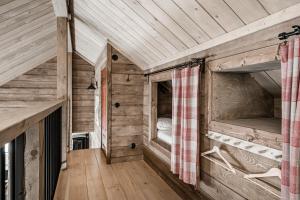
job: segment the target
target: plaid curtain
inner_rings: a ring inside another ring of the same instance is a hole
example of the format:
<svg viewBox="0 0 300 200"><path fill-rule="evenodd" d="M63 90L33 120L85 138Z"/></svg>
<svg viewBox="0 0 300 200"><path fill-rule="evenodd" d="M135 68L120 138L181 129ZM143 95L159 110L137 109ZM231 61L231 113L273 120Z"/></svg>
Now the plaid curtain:
<svg viewBox="0 0 300 200"><path fill-rule="evenodd" d="M179 174L179 177L183 182L197 186L199 177L199 111L199 99L200 73L199 75L200 66L191 68L189 67L179 70L174 70L172 74L172 86L173 90L172 107L173 107L172 114L172 133L171 156L171 171L175 174Z"/></svg>
<svg viewBox="0 0 300 200"><path fill-rule="evenodd" d="M283 155L282 164L281 195L282 199L289 200L300 199L299 193L300 191L300 123L300 103L299 70L299 57L300 51L299 47L300 43L300 37L290 41L287 44L281 45L280 49L281 59L282 87L282 123L283 145Z"/></svg>

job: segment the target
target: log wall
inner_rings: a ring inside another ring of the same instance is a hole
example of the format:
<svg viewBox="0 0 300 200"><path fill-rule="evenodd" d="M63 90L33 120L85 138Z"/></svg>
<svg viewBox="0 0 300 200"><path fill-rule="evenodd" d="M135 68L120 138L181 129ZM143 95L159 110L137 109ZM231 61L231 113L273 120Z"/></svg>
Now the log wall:
<svg viewBox="0 0 300 200"><path fill-rule="evenodd" d="M215 141L207 138L206 135L210 127L208 125L213 114L211 109L212 97L212 81L214 81L211 76L212 72L207 69L213 65L207 63L208 65L202 78L202 94L201 113L202 123L200 132L201 136L200 152L208 151L214 146L219 146L223 155L234 167L238 173L234 174L205 158L201 157L200 174L200 193L192 189L189 185L185 184L170 172L170 153L164 150L154 142L149 139L150 132L149 125L150 110L149 99L149 85L147 81L144 82L143 113L143 127L144 157L145 161L157 171L166 182L172 187L185 199L199 199L204 194L207 198L218 199L280 199L274 194L280 195L280 180L275 177L256 181L274 193L272 193L254 184L242 177L246 174L253 173L263 173L273 167L279 167L280 163L258 155L227 145ZM280 99L275 99L274 103L272 98L266 97L269 109L274 105L274 109L268 110L262 109L258 111L270 116L277 112L274 116L279 118L280 108ZM258 52L253 51L251 54L255 58L250 64L254 62L258 63L262 60L272 61L276 56L276 47L274 46L268 54L268 57ZM219 60L212 62L223 63L225 59L234 62L239 62L247 59L247 53L228 57L223 60ZM272 147L280 149L280 138ZM217 156L213 156L212 159L221 162ZM222 99L219 99L220 107L222 106ZM238 91L231 91L234 93L240 92ZM225 84L219 81L220 85ZM263 55L266 59L261 59ZM258 139L261 137L257 135ZM246 137L242 139L248 139Z"/></svg>
<svg viewBox="0 0 300 200"><path fill-rule="evenodd" d="M142 131L143 105L143 84L144 80L143 71L120 53L116 49L112 48L111 51L111 55L113 59L108 59L111 63L111 129L111 141L107 141L111 143L111 163L125 161L142 159ZM133 149L130 147L133 142L137 146ZM118 59L114 59L117 55ZM115 105L119 104L119 106Z"/></svg>
<svg viewBox="0 0 300 200"><path fill-rule="evenodd" d="M0 87L0 100L4 105L6 101L40 101L55 100L57 95L56 71L56 58L53 58L22 75L16 78L1 86Z"/></svg>
<svg viewBox="0 0 300 200"><path fill-rule="evenodd" d="M94 72L95 68L75 53L73 55L73 60L72 64L73 68L72 77L72 109L73 113L72 118L72 133L81 132L94 132L94 120L95 104L94 97L95 90L89 90L88 88L91 83L91 77L94 81Z"/></svg>

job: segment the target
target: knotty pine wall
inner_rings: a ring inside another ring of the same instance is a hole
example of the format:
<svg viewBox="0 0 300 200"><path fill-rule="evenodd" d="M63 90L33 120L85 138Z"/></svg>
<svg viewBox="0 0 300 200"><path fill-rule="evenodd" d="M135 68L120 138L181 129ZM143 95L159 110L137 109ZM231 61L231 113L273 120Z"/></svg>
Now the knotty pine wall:
<svg viewBox="0 0 300 200"><path fill-rule="evenodd" d="M56 70L57 65L56 62L56 58L53 58L22 75L7 83L1 86L0 87L0 102L5 106L5 101L40 101L55 100L57 95Z"/></svg>
<svg viewBox="0 0 300 200"><path fill-rule="evenodd" d="M89 90L88 88L91 82L91 78L95 79L94 78L94 72L95 68L74 52L73 56L72 69L73 67L72 76L72 112L73 110L72 119L72 133L89 132L94 132L95 106L95 100L94 102L95 94L95 90Z"/></svg>
<svg viewBox="0 0 300 200"><path fill-rule="evenodd" d="M115 49L113 47L112 49L111 55L117 55L119 59L115 60L112 59L111 68L112 73L111 76L112 81L111 90L112 99L111 106L111 140L111 163L125 161L142 159L143 155L142 150L142 140L143 96L143 84L144 80L143 71ZM136 143L136 148L131 150L130 146L132 143ZM118 107L114 106L117 102L121 105Z"/></svg>

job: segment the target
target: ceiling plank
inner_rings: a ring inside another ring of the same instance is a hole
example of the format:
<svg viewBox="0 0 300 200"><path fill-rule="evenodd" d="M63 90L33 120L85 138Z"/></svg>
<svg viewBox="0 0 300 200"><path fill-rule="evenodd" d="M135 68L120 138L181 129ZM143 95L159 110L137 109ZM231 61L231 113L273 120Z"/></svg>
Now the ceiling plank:
<svg viewBox="0 0 300 200"><path fill-rule="evenodd" d="M244 1L236 0L224 0L235 12L246 24L248 24L264 17L268 16L269 14L260 3L256 0L242 0Z"/></svg>
<svg viewBox="0 0 300 200"><path fill-rule="evenodd" d="M175 46L173 46L171 42L170 42L165 38L157 31L145 21L144 20L143 18L138 15L126 4L120 0L110 0L112 4L119 9L119 12L122 12L127 14L129 18L137 24L154 39L159 43L159 46L164 48L172 54L177 53L178 51Z"/></svg>
<svg viewBox="0 0 300 200"><path fill-rule="evenodd" d="M162 10L161 10L159 6L156 5L153 1L145 0L138 0L138 4L139 3L159 21L171 31L182 41L183 41L186 46L191 47L192 47L198 44L198 42L189 34L181 27L168 15Z"/></svg>
<svg viewBox="0 0 300 200"><path fill-rule="evenodd" d="M0 45L2 45L9 41L14 39L17 38L22 39L28 33L37 29L50 21L55 21L55 18L53 13L51 13L51 8L50 10L48 6L48 10L47 7L44 12L36 14L36 13L31 16L27 17L31 19L28 23L25 17L25 19L20 21L16 21L15 23L11 22L11 26L2 26L2 22L0 25Z"/></svg>
<svg viewBox="0 0 300 200"><path fill-rule="evenodd" d="M8 11L20 6L30 2L33 0L22 0L24 1L16 0L12 0L14 1L6 2L6 4L2 4L1 6L1 3L0 2L1 7L0 5L0 14L1 14Z"/></svg>
<svg viewBox="0 0 300 200"><path fill-rule="evenodd" d="M19 6L13 9L9 10L8 11L1 14L0 17L0 23L3 23L5 21L15 17L23 13L28 13L28 10L30 10L40 5L47 3L47 0L36 0L31 2L30 2Z"/></svg>
<svg viewBox="0 0 300 200"><path fill-rule="evenodd" d="M205 30L210 37L213 38L220 35L224 34L226 32L214 19L194 0L173 0L195 23L204 30Z"/></svg>
<svg viewBox="0 0 300 200"><path fill-rule="evenodd" d="M122 47L127 53L131 58L134 63L141 66L146 66L148 61L149 64L150 62L146 56L139 51L138 50L130 41L126 40L124 40L124 37L120 37L117 31L113 35L110 33L115 31L115 30L103 21L101 17L94 18L96 17L92 16L90 12L88 14L84 9L80 9L80 11L76 11L76 16L86 24L92 29L94 29L98 32L105 36L106 38L110 38L111 42L114 43L114 46Z"/></svg>
<svg viewBox="0 0 300 200"><path fill-rule="evenodd" d="M181 27L188 33L192 36L194 40L196 40L199 44L210 39L210 36L200 27L185 14L172 0L162 0L164 1L158 0L154 0L155 3L174 20Z"/></svg>
<svg viewBox="0 0 300 200"><path fill-rule="evenodd" d="M167 40L173 45L175 46L178 51L184 50L187 49L187 45L186 45L172 32L165 26L162 24L149 12L140 4L135 0L120 0L133 10L135 13L145 20L145 22L155 29L158 32Z"/></svg>
<svg viewBox="0 0 300 200"><path fill-rule="evenodd" d="M68 10L66 0L52 0L52 2L54 10L56 17L68 17Z"/></svg>
<svg viewBox="0 0 300 200"><path fill-rule="evenodd" d="M54 14L51 0L16 0L18 1L13 1L0 7L0 46L2 47L0 50L0 85L4 84L52 58L56 55L55 47L56 41L56 19Z"/></svg>
<svg viewBox="0 0 300 200"><path fill-rule="evenodd" d="M154 68L161 68L172 65L178 60L184 60L185 58L202 55L202 56L206 55L208 50L212 51L217 48L220 50L220 45L229 43L243 37L247 36L252 35L257 32L270 28L274 26L290 20L300 18L300 13L299 11L300 7L300 3L285 9L281 11L249 24L234 31L225 34L195 47L179 53L166 59L156 63L150 65L146 68L153 69L149 71L154 71L153 67ZM269 36L268 34L276 34L274 33L265 34L259 38L255 38L255 40L244 41L243 43L237 43L237 44L246 46L246 42L250 43L256 41L260 41Z"/></svg>
<svg viewBox="0 0 300 200"><path fill-rule="evenodd" d="M100 34L96 33L85 24L76 18L74 18L75 36L75 43L76 51L80 53L82 55L91 63L95 64L100 54L105 47L107 43L107 38L106 38Z"/></svg>
<svg viewBox="0 0 300 200"><path fill-rule="evenodd" d="M271 0L273 1L267 0L259 0L261 3L269 13L274 13L286 8L287 8L296 4L300 3L300 0Z"/></svg>
<svg viewBox="0 0 300 200"><path fill-rule="evenodd" d="M200 4L216 21L228 32L234 30L243 26L244 24L241 20L226 3L222 0L208 0L210 1L204 0L197 0Z"/></svg>
<svg viewBox="0 0 300 200"><path fill-rule="evenodd" d="M96 2L101 2L102 4L101 9L103 6L104 11L109 10L109 15L111 13L116 18L123 24L125 29L129 29L130 30L135 34L137 38L145 44L146 47L147 45L155 55L161 59L169 55L171 53L154 39L151 36L151 35L138 26L134 21L112 4L109 0L99 0Z"/></svg>
<svg viewBox="0 0 300 200"><path fill-rule="evenodd" d="M76 1L75 6L77 3L77 7L74 8L79 12L84 10L86 11L81 14L86 15L91 15L90 20L90 21L94 21L97 22L97 25L100 26L105 24L107 30L109 30L109 35L111 36L116 35L123 40L134 45L135 49L139 52L150 62L154 60L158 60L158 59L152 52L147 49L149 48L145 48L144 44L136 40L135 36L130 33L125 29L124 28L121 23L114 20L116 19L112 19L104 13L100 12L99 11L95 5L90 2L84 1Z"/></svg>

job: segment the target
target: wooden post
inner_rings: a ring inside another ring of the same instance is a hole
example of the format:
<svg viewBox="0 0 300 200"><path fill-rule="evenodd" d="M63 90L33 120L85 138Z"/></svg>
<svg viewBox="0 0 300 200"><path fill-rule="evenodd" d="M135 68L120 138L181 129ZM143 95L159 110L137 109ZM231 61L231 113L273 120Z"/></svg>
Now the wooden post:
<svg viewBox="0 0 300 200"><path fill-rule="evenodd" d="M113 98L111 97L112 83L111 71L112 69L112 47L109 43L107 46L107 97L106 99L107 103L106 107L107 105L107 156L106 161L107 159L107 164L110 164L111 162L111 149L112 139L111 122L112 104L111 99Z"/></svg>
<svg viewBox="0 0 300 200"><path fill-rule="evenodd" d="M68 102L68 111L67 136L67 152L69 152L71 148L72 142L72 50L69 49L68 52Z"/></svg>
<svg viewBox="0 0 300 200"><path fill-rule="evenodd" d="M69 152L71 148L72 142L72 66L73 52L71 36L71 31L70 22L67 23L68 33L68 40L67 38L68 44L68 66L68 119L67 128L68 132L67 137L67 152Z"/></svg>
<svg viewBox="0 0 300 200"><path fill-rule="evenodd" d="M68 37L67 18L63 17L57 17L57 98L59 99L63 99L67 100L68 98ZM62 169L65 169L67 167L66 158L67 146L68 124L68 102L67 102L63 104L62 109Z"/></svg>
<svg viewBox="0 0 300 200"><path fill-rule="evenodd" d="M150 103L149 110L150 108L149 127L149 131L150 135L149 140L150 141L156 138L157 136L157 130L156 126L157 122L157 91L158 83L150 80L149 87L149 99Z"/></svg>
<svg viewBox="0 0 300 200"><path fill-rule="evenodd" d="M25 170L25 187L26 193L25 198L26 200L35 199L40 200L44 199L44 170L44 153L43 148L44 148L43 144L44 138L44 126L43 120L29 128L26 132L26 142L24 154Z"/></svg>

